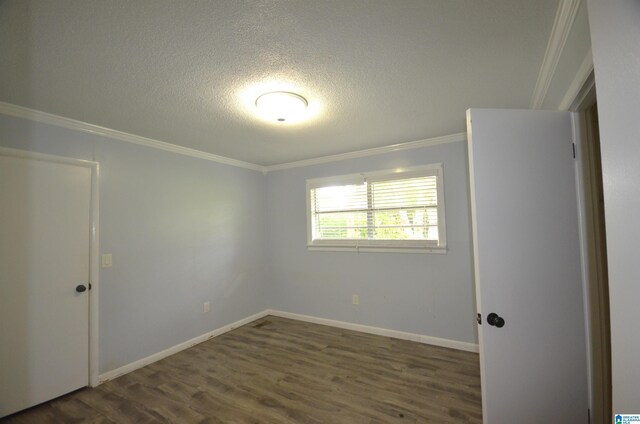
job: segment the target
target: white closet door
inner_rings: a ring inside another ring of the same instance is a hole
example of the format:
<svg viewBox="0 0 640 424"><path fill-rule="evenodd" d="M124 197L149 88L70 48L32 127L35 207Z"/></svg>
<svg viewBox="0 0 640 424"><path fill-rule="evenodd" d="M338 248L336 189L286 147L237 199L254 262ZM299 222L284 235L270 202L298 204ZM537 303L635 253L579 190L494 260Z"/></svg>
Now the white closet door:
<svg viewBox="0 0 640 424"><path fill-rule="evenodd" d="M82 285L88 289L89 276L91 168L60 163L4 155L0 153L0 417L7 415L88 385L88 353L89 291L77 292L77 286Z"/></svg>

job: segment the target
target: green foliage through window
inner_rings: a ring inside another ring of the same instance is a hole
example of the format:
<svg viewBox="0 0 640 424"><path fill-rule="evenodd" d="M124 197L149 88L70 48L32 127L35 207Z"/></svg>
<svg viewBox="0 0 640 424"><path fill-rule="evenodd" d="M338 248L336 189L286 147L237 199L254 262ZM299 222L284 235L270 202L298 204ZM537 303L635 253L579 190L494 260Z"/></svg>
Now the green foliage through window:
<svg viewBox="0 0 640 424"><path fill-rule="evenodd" d="M400 179L386 179L379 181L364 181L352 184L324 186L310 189L312 231L314 240L439 240L438 221L438 204L437 175L429 175Z"/></svg>

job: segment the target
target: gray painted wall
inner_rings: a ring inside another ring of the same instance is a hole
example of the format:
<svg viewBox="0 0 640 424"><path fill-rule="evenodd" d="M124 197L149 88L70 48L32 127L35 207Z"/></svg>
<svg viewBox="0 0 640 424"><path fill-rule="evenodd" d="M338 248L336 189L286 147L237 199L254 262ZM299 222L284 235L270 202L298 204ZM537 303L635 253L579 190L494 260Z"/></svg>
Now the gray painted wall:
<svg viewBox="0 0 640 424"><path fill-rule="evenodd" d="M102 374L268 308L270 308L477 344L475 318L465 142L456 143L269 173L266 178L261 173L179 155L82 132L0 115L0 146L100 162L100 253L113 253L113 268L100 270L99 369ZM417 165L443 161L449 252L445 254L311 252L306 249L305 179ZM211 301L211 313L202 313L202 302ZM352 293L360 295L360 306L351 305Z"/></svg>
<svg viewBox="0 0 640 424"><path fill-rule="evenodd" d="M640 320L640 263L637 252L640 235L640 120L640 2L636 0L621 0L611 1L589 0L588 5L598 102L607 239L611 325L613 393L613 413L640 414L640 339L638 331Z"/></svg>
<svg viewBox="0 0 640 424"><path fill-rule="evenodd" d="M270 272L273 285L267 295L267 304L274 309L466 342L477 343L469 209L466 142L448 144L274 172L267 174L267 229L269 250L266 262ZM426 164L443 162L448 250L448 254L378 253L308 251L306 247L306 202L305 179ZM352 305L352 294L360 295L360 305Z"/></svg>
<svg viewBox="0 0 640 424"><path fill-rule="evenodd" d="M99 340L100 372L104 373L265 309L264 240L265 179L261 173L170 153L89 134L0 115L0 146L8 147L82 159L95 160L100 163L100 251L113 254L113 268L100 270ZM211 301L211 313L202 313L203 301Z"/></svg>

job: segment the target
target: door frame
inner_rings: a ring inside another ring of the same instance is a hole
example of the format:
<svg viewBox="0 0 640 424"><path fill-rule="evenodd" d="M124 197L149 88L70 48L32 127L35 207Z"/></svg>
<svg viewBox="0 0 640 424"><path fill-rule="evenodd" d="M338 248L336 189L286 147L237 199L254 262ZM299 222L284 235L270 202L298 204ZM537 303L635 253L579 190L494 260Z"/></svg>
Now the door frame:
<svg viewBox="0 0 640 424"><path fill-rule="evenodd" d="M89 279L91 286L89 293L89 333L88 337L89 343L88 349L89 353L88 361L89 365L87 386L96 387L99 383L99 340L98 335L99 327L98 323L99 289L99 172L99 162L72 158L16 149L0 147L0 155L14 157L30 159L40 161L59 163L88 168L91 170L90 226Z"/></svg>
<svg viewBox="0 0 640 424"><path fill-rule="evenodd" d="M594 387L594 377L593 373L594 359L592 355L593 339L593 326L600 324L593 321L592 309L591 304L595 300L591 298L593 293L590 268L589 245L589 235L590 231L587 220L587 208L592 207L587 202L585 191L587 189L586 179L590 177L592 170L586 168L582 157L589 152L584 152L586 137L582 113L597 101L594 73L592 70L570 104L568 110L571 114L574 146L576 159L575 161L576 187L578 202L578 216L580 236L580 247L581 251L585 314L585 333L586 337L589 407L592 414L594 413L595 396L598 389ZM598 422L599 418L591 415L592 422ZM609 375L611 372L611 366L609 362ZM599 405L602 407L607 405Z"/></svg>

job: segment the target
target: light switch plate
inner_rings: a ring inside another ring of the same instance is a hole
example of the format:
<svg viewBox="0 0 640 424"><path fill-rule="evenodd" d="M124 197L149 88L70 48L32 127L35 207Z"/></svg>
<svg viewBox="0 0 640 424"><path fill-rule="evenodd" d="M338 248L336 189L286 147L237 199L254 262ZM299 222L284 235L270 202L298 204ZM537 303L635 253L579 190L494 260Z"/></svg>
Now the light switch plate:
<svg viewBox="0 0 640 424"><path fill-rule="evenodd" d="M112 267L112 254L103 254L101 257L101 262L102 268L108 268Z"/></svg>

